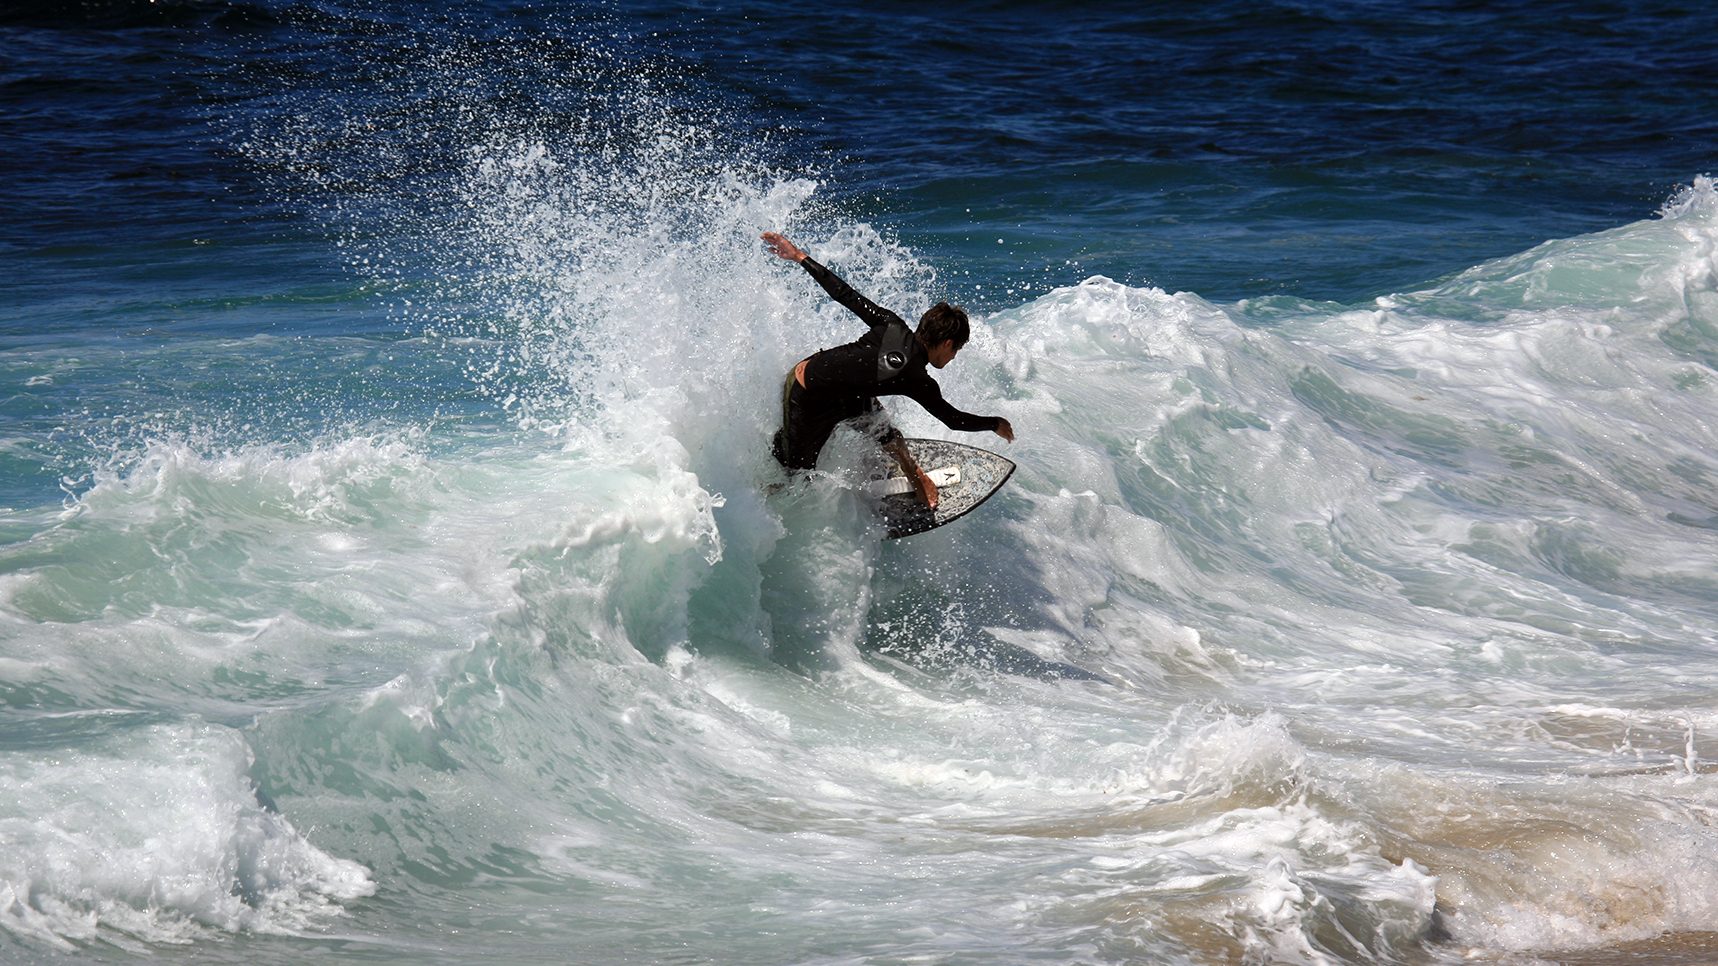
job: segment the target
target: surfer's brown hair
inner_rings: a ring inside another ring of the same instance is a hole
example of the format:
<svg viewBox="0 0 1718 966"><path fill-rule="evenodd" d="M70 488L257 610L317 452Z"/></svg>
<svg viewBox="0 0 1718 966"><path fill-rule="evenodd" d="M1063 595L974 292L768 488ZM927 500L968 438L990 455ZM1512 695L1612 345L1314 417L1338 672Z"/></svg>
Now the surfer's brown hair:
<svg viewBox="0 0 1718 966"><path fill-rule="evenodd" d="M927 347L935 346L946 340L953 340L956 351L964 346L970 337L970 329L968 317L963 307L951 305L945 302L939 302L922 314L916 334L921 343Z"/></svg>

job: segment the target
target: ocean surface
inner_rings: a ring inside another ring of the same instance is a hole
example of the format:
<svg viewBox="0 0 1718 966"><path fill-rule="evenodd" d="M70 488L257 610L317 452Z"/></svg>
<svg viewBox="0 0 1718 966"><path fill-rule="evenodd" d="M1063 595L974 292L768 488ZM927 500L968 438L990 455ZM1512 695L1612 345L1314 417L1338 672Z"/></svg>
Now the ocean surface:
<svg viewBox="0 0 1718 966"><path fill-rule="evenodd" d="M1667 2L862 3L436 3L23 1L0 13L0 963L431 963L1590 963L1711 961L1718 946L1718 74L1718 6ZM908 402L890 405L903 431L999 448L1020 467L996 499L944 530L888 543L856 484L862 439L839 433L818 472L785 486L767 451L783 371L810 351L854 338L859 324L757 239L781 229L877 302L912 318L941 298L973 311L974 338L939 381L957 407L1011 419L1018 441L951 433Z"/></svg>

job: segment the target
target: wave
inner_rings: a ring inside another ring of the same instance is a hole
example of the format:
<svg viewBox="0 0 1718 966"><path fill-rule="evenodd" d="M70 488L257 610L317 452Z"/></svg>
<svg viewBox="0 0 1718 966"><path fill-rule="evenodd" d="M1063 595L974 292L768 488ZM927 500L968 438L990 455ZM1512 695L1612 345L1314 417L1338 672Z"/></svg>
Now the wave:
<svg viewBox="0 0 1718 966"><path fill-rule="evenodd" d="M260 804L249 776L250 752L242 735L213 725L149 723L114 711L98 739L67 750L45 733L83 726L73 714L33 719L39 742L58 753L49 759L11 747L0 759L0 782L9 790L0 820L8 844L0 864L0 923L12 936L41 941L47 948L71 951L88 942L109 943L137 955L155 945L176 946L234 930L292 935L321 927L341 912L340 904L372 894L376 885L365 867L315 847L284 816Z"/></svg>
<svg viewBox="0 0 1718 966"><path fill-rule="evenodd" d="M4 562L9 708L37 723L37 745L8 751L17 812L7 931L56 947L321 928L341 907L382 912L381 942L413 946L408 905L483 933L470 899L557 907L599 957L679 934L654 908L693 901L719 933L811 937L819 920L788 909L846 907L876 918L876 943L930 916L962 926L906 943L926 956L974 952L988 928L1097 958L1261 956L1305 961L1403 955L1427 942L1523 950L1611 943L1702 925L1713 880L1690 781L1711 755L1712 718L1664 691L1664 661L1701 678L1710 648L1701 414L1710 379L1669 333L1696 322L1713 228L1703 181L1659 219L1560 243L1363 307L1284 302L1228 305L1094 278L985 319L945 384L951 397L996 401L1020 430L1018 481L986 512L908 546L884 544L838 467L786 495L764 496L766 412L764 381L807 331L834 338L846 324L732 228L719 277L657 266L658 291L753 289L777 357L744 352L740 318L674 329L679 346L527 434L445 439L354 436L211 451L166 438L111 468ZM92 857L177 826L187 792L119 829L84 816L115 756L184 773L207 804L179 844L96 876ZM912 257L861 226L844 226L817 245L859 285L903 305L928 296ZM1010 674L999 649L1102 673L1098 681ZM912 893L916 914L898 917L851 898L875 881ZM596 312L616 347L644 337L644 314ZM1609 252L1629 270L1565 279L1556 267ZM1005 907L985 903L1019 867L1045 870ZM703 294L652 303L682 322ZM93 764L43 772L46 748ZM908 432L938 433L921 413L897 412ZM619 896L635 911L617 925L600 911Z"/></svg>
<svg viewBox="0 0 1718 966"><path fill-rule="evenodd" d="M609 126L492 124L451 139L422 171L395 153L349 159L312 135L364 136L340 111L251 149L387 196L338 198L356 268L387 284L401 321L449 350L455 377L507 417L503 428L434 422L397 435L330 428L287 443L266 427L230 446L153 433L0 549L1 706L17 727L4 750L0 924L19 944L78 952L252 933L243 954L291 960L304 948L254 935L329 930L343 910L376 955L642 961L719 947L737 961L1031 955L1109 961L1331 961L1614 943L1707 924L1717 875L1699 777L1717 752L1713 719L1682 686L1713 680L1712 345L1718 278L1714 184L1701 178L1651 220L1544 246L1357 306L1277 298L1226 304L1095 277L984 318L942 386L956 405L1001 411L1018 429L1015 481L982 511L937 534L885 544L836 450L822 473L781 493L766 447L780 378L795 357L851 338L855 323L799 273L760 252L758 232L785 228L878 303L908 310L959 292L918 254L716 135L712 125L588 58L559 93L599 92ZM400 94L452 131L467 93L433 85ZM894 409L909 435L944 435L923 412ZM1093 676L1009 672L1065 666ZM127 787L156 792L127 812Z"/></svg>

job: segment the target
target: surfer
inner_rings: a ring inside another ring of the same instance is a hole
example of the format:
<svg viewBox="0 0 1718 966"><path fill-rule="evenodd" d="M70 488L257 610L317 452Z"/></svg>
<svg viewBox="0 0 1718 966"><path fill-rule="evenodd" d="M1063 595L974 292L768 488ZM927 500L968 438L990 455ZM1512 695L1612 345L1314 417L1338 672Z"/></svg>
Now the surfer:
<svg viewBox="0 0 1718 966"><path fill-rule="evenodd" d="M869 301L780 233L767 231L761 236L773 255L799 263L830 297L860 317L870 328L864 336L849 344L819 351L795 364L784 380L782 427L773 438L772 451L779 462L789 470L814 468L822 448L838 423L870 416L880 428L874 434L880 446L896 460L926 506L935 508L938 498L936 483L914 461L900 433L882 417L877 395L906 395L953 430L967 432L992 431L1011 443L1015 436L1007 418L964 413L944 400L939 387L926 371L926 365L941 369L954 359L969 337L969 322L964 309L940 301L924 313L916 330L910 330L900 316Z"/></svg>

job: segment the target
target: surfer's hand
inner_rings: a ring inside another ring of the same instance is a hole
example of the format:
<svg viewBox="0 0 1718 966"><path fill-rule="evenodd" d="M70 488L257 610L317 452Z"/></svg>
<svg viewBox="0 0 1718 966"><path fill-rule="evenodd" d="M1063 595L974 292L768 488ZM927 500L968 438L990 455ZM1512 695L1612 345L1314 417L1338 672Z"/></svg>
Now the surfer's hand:
<svg viewBox="0 0 1718 966"><path fill-rule="evenodd" d="M1014 441L1014 432L1010 423L1006 418L998 418L996 427L994 432L1005 440L1011 443Z"/></svg>
<svg viewBox="0 0 1718 966"><path fill-rule="evenodd" d="M761 237L772 253L783 259L799 262L807 258L807 254L783 235L776 232L764 232Z"/></svg>
<svg viewBox="0 0 1718 966"><path fill-rule="evenodd" d="M929 475L922 470L916 470L914 478L914 485L922 502L929 508L934 510L938 503L939 495L938 488Z"/></svg>

